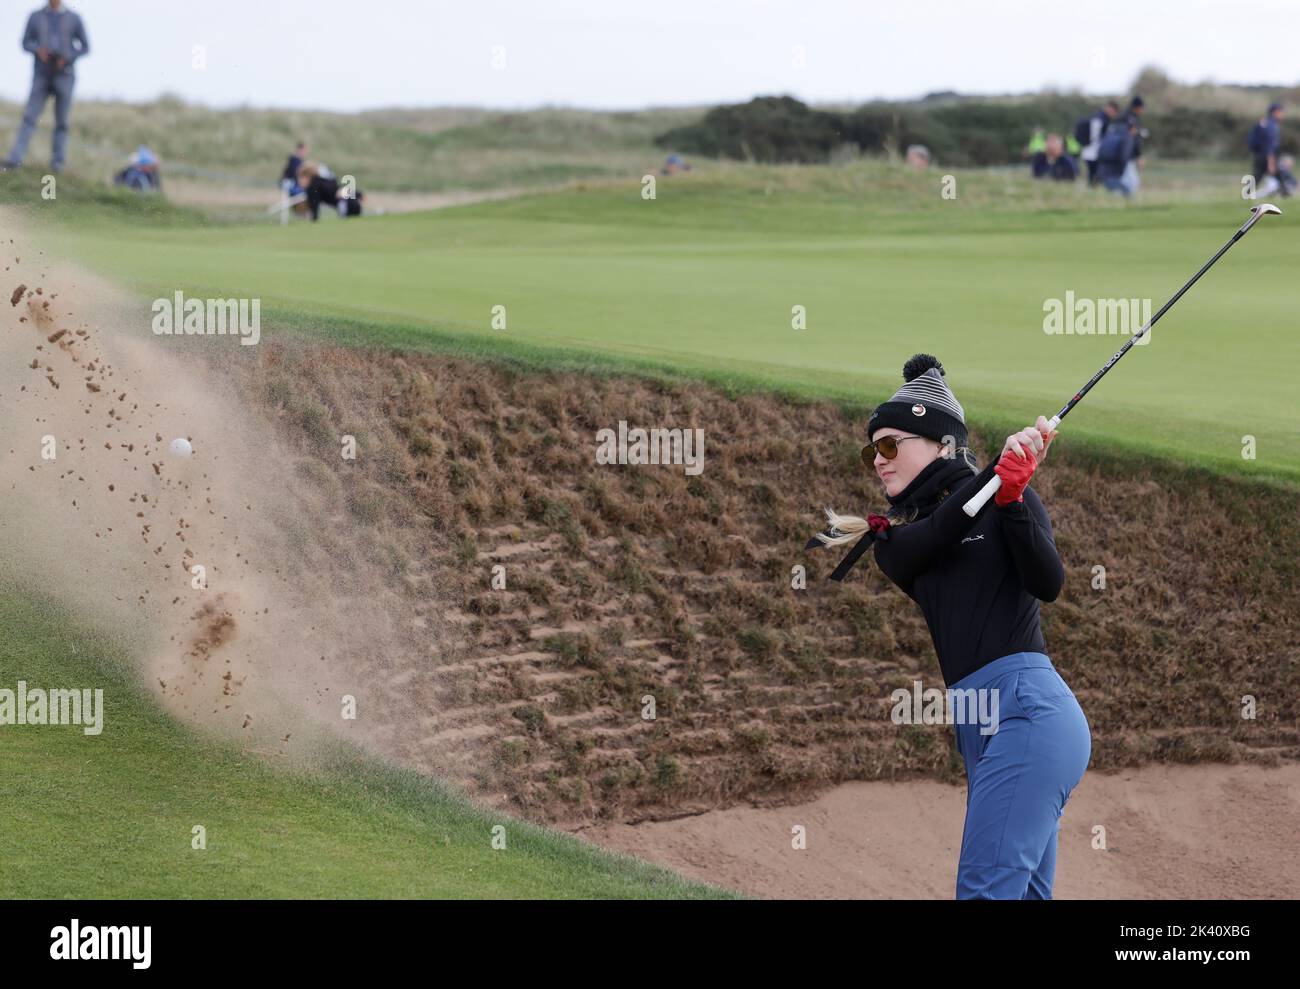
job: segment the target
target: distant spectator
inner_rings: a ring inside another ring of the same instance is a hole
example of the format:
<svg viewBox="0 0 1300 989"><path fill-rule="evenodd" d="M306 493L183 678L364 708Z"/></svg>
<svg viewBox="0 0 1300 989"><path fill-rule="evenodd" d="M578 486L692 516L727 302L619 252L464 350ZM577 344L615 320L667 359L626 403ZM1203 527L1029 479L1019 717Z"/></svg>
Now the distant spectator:
<svg viewBox="0 0 1300 989"><path fill-rule="evenodd" d="M1136 186L1132 184L1130 168L1133 162L1138 139L1138 126L1134 117L1125 115L1112 123L1108 128L1098 150L1096 175L1098 180L1107 190L1120 192L1126 197L1131 197L1136 190Z"/></svg>
<svg viewBox="0 0 1300 989"><path fill-rule="evenodd" d="M1096 185L1097 155L1106 128L1119 114L1119 104L1114 100L1110 100L1100 109L1076 123L1074 137L1083 145L1080 157L1086 165L1089 185Z"/></svg>
<svg viewBox="0 0 1300 989"><path fill-rule="evenodd" d="M291 197L300 194L303 190L298 184L298 173L305 161L308 153L308 145L300 140L290 156L282 173L281 184L287 195Z"/></svg>
<svg viewBox="0 0 1300 989"><path fill-rule="evenodd" d="M1044 150L1034 155L1031 163L1032 173L1035 179L1047 178L1058 181L1074 181L1077 176L1077 167L1073 159L1065 154L1061 136L1053 133L1045 137Z"/></svg>
<svg viewBox="0 0 1300 989"><path fill-rule="evenodd" d="M1074 162L1076 175L1079 169L1079 162L1082 146L1072 132L1065 135L1065 154L1069 156Z"/></svg>
<svg viewBox="0 0 1300 989"><path fill-rule="evenodd" d="M1144 111L1144 102L1140 95L1135 95L1131 101L1126 116L1132 125L1133 141L1133 148L1125 170L1124 181L1130 195L1136 193L1140 185L1140 174L1143 162L1142 138L1147 134L1141 123L1141 118Z"/></svg>
<svg viewBox="0 0 1300 989"><path fill-rule="evenodd" d="M1290 196L1295 194L1297 187L1297 179L1294 173L1295 163L1295 157L1289 154L1279 155L1277 160L1279 189L1284 196Z"/></svg>
<svg viewBox="0 0 1300 989"><path fill-rule="evenodd" d="M931 162L931 156L927 147L923 145L911 145L906 149L905 158L908 165L915 170L919 171L929 169Z"/></svg>
<svg viewBox="0 0 1300 989"><path fill-rule="evenodd" d="M1284 187L1279 176L1280 123L1285 113L1280 103L1273 102L1264 116L1253 126L1248 139L1248 145L1254 156L1253 172L1257 195L1267 195Z"/></svg>
<svg viewBox="0 0 1300 989"><path fill-rule="evenodd" d="M690 171L692 166L679 155L674 153L667 156L665 163L661 170L662 174L667 176L677 174L680 172Z"/></svg>
<svg viewBox="0 0 1300 989"><path fill-rule="evenodd" d="M55 124L53 133L51 171L61 173L65 163L70 116L75 79L74 63L89 52L89 43L80 16L64 7L61 0L48 0L47 6L30 14L22 41L23 49L35 56L34 71L31 90L14 143L6 159L0 163L0 171L18 167L22 163L46 102L53 95L55 105Z"/></svg>
<svg viewBox="0 0 1300 989"><path fill-rule="evenodd" d="M150 192L161 191L162 182L161 175L161 164L157 156L145 145L141 145L131 157L127 166L114 176L114 184L139 191Z"/></svg>
<svg viewBox="0 0 1300 989"><path fill-rule="evenodd" d="M1034 128L1022 156L1031 159L1036 155L1044 151L1046 143L1046 133L1044 128L1040 126Z"/></svg>
<svg viewBox="0 0 1300 989"><path fill-rule="evenodd" d="M321 204L332 205L343 219L361 215L364 195L359 189L349 196L346 188L341 185L326 166L308 162L304 164L297 173L297 182L306 194L305 203L301 203L313 221L318 221Z"/></svg>

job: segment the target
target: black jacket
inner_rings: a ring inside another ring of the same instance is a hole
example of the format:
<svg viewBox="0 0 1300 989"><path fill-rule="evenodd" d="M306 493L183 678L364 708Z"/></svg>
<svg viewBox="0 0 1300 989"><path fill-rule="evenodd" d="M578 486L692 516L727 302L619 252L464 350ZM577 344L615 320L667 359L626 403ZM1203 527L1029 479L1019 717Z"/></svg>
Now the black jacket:
<svg viewBox="0 0 1300 989"><path fill-rule="evenodd" d="M1064 571L1054 541L1051 522L1036 492L1027 487L1023 502L1000 507L991 500L973 520L963 512L962 505L994 475L992 463L924 518L888 529L888 539L874 542L875 559L885 574L920 605L928 623L946 685L950 687L971 672L1003 656L1021 651L1047 652L1039 621L1039 601L1054 601L1064 584Z"/></svg>
<svg viewBox="0 0 1300 989"><path fill-rule="evenodd" d="M342 199L345 202L348 216L360 215L360 204L365 194L359 190L355 190L351 199L340 195L340 183L335 179L318 175L312 178L305 190L309 212L313 221L318 220L321 203L337 207Z"/></svg>

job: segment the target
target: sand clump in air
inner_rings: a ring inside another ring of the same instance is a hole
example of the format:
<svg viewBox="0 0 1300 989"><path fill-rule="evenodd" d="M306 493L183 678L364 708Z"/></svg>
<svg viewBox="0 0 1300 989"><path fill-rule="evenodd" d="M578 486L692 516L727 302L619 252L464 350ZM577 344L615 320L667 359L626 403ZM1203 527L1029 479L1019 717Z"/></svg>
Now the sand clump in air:
<svg viewBox="0 0 1300 989"><path fill-rule="evenodd" d="M13 587L45 595L73 614L113 633L141 663L140 676L168 710L188 720L236 734L261 753L304 755L329 732L384 750L418 712L385 672L398 656L409 667L413 653L428 649L428 631L415 643L401 603L373 562L347 551L348 519L324 494L295 478L293 454L225 376L212 373L212 360L256 360L236 337L152 338L148 302L124 299L83 273L22 258L7 242L11 306L0 311L0 399L7 425L0 455L0 491L6 507L0 519L0 576ZM171 456L167 445L178 436L191 441L192 457ZM343 718L348 697L355 699L356 719Z"/></svg>

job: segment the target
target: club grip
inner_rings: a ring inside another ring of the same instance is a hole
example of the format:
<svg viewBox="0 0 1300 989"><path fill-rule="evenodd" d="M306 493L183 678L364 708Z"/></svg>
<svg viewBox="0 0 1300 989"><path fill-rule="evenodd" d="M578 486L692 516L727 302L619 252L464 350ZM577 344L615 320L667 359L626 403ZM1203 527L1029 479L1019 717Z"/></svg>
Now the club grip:
<svg viewBox="0 0 1300 989"><path fill-rule="evenodd" d="M1000 487L1002 482L1000 477L995 474L978 492L963 505L963 510L967 516L974 517ZM1049 432L1057 430L1062 417L1058 414L1052 417L1048 422Z"/></svg>
<svg viewBox="0 0 1300 989"><path fill-rule="evenodd" d="M972 497L964 504L963 510L967 516L974 517L1001 486L1003 480L995 473L986 484Z"/></svg>

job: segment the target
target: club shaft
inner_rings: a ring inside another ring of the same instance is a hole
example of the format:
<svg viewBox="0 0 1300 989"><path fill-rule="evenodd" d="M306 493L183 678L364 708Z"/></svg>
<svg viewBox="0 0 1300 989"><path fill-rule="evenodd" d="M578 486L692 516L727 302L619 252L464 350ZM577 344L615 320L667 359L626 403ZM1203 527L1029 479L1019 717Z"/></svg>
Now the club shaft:
<svg viewBox="0 0 1300 989"><path fill-rule="evenodd" d="M1058 421L1064 418L1092 388L1132 347L1246 232L1259 214L1256 214L1209 260L1134 334L1123 345L1062 408L1055 417Z"/></svg>
<svg viewBox="0 0 1300 989"><path fill-rule="evenodd" d="M1133 346L1235 243L1243 237L1266 211L1281 212L1271 207L1262 207L1252 211L1252 215L1216 253L1148 320L1062 408L1050 422L1053 431L1059 423L1083 398L1092 388ZM963 512L973 518L1001 486L1001 478L995 474L982 488L963 505Z"/></svg>

